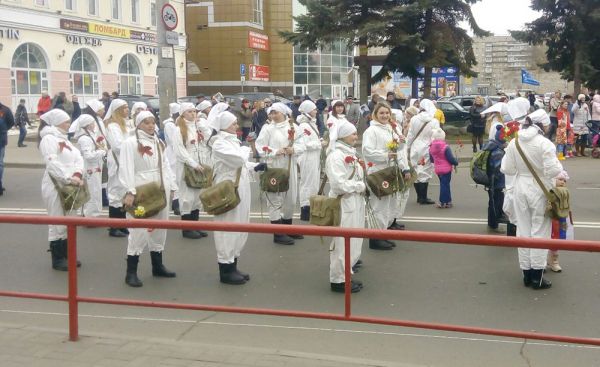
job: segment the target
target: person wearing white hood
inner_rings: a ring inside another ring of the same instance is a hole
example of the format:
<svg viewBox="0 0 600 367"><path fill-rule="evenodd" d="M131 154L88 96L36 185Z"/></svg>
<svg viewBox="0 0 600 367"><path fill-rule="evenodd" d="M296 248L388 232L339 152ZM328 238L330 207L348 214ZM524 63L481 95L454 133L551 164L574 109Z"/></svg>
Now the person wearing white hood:
<svg viewBox="0 0 600 367"><path fill-rule="evenodd" d="M71 120L67 113L59 109L53 109L40 116L39 137L39 149L46 166L41 185L42 197L49 216L59 216L74 215L78 213L65 212L61 203L58 191L52 179L56 180L58 185L71 184L84 186L83 174L84 170L84 162L79 150L68 140L67 135ZM62 225L49 225L48 237L50 248L53 270L68 271L67 258L67 227Z"/></svg>
<svg viewBox="0 0 600 367"><path fill-rule="evenodd" d="M278 193L269 195L267 202L271 224L280 224L291 225L293 221L292 219L297 196L297 176L296 161L298 146L297 138L298 134L295 130L294 125L287 116L289 108L282 103L277 102L269 109L269 116L271 123L263 126L256 141L256 146L260 157L266 159L269 167L276 168L289 168L289 190L284 193ZM274 242L283 245L294 245L294 239L302 239L303 235L274 234Z"/></svg>
<svg viewBox="0 0 600 367"><path fill-rule="evenodd" d="M392 129L391 122L391 109L387 102L378 102L375 106L372 115L373 120L363 134L362 153L367 165L367 174L371 174L389 167L397 166L405 177L405 179L410 179L410 170L402 158L402 153L405 141L404 136L398 133L398 127ZM398 203L398 193L377 198L374 194L370 200L375 219L377 227L376 229L388 229L393 222L396 213L395 208ZM392 250L395 245L391 240L369 239L369 248L375 250Z"/></svg>
<svg viewBox="0 0 600 367"><path fill-rule="evenodd" d="M434 204L434 201L427 197L428 187L428 182L433 176L434 172L434 168L429 158L429 147L432 141L432 131L437 128L441 128L438 120L433 117L437 109L433 102L427 99L423 99L419 104L420 108L420 112L411 119L407 139L409 160L417 175L414 187L417 194L417 202L420 204Z"/></svg>
<svg viewBox="0 0 600 367"><path fill-rule="evenodd" d="M177 132L177 128L175 122L179 116L180 108L179 103L170 103L169 108L170 116L167 120L163 121L163 131L166 144L165 154L169 162L171 170L174 174L176 171L176 165L177 161L175 155L173 138ZM178 195L178 191L174 193L174 197L171 203L171 208L175 215L181 215Z"/></svg>
<svg viewBox="0 0 600 367"><path fill-rule="evenodd" d="M220 130L214 138L213 149L215 184L228 180L235 182L239 178L237 191L241 202L233 209L225 213L213 216L215 221L237 223L250 223L251 192L249 170L264 171L268 166L264 163L248 162L252 155L251 148L242 145L237 136L238 125L237 118L231 113L227 111L218 114L215 125ZM214 236L221 283L238 285L246 283L250 278L248 274L238 270L237 266L239 258L248 238L248 232L229 232L215 231Z"/></svg>
<svg viewBox="0 0 600 367"><path fill-rule="evenodd" d="M300 218L303 221L310 221L310 197L317 194L319 189L319 180L321 172L321 151L323 146L323 142L319 135L316 118L318 110L315 104L311 100L306 100L301 103L298 109L301 114L298 117L298 128L300 136L298 140L298 162L300 169L299 198L301 211Z"/></svg>
<svg viewBox="0 0 600 367"><path fill-rule="evenodd" d="M200 152L200 145L204 137L199 128L196 118L196 107L191 103L180 103L180 115L176 121L176 132L171 138L173 148L176 160L176 167L175 174L177 182L180 208L182 214L180 219L188 221L198 221L201 204L200 199L200 189L188 187L185 181L185 165L201 173L203 169L202 165L207 165ZM184 238L193 239L198 239L208 236L206 232L199 230L182 230L182 234Z"/></svg>
<svg viewBox="0 0 600 367"><path fill-rule="evenodd" d="M147 104L144 102L138 101L133 104L130 111L131 115L131 119L127 120L127 128L130 132L134 130L135 130L135 125L136 117L140 112L149 110L148 109Z"/></svg>
<svg viewBox="0 0 600 367"><path fill-rule="evenodd" d="M538 110L526 117L517 138L513 139L508 145L501 164L501 171L507 175L514 176L511 199L512 208L509 216L515 218L517 225L517 237L551 239L551 218L546 215L547 199L542 189L537 182L518 150L517 144L547 189L552 188L553 184L553 178L562 172L563 168L556 155L556 150L554 144L544 136L544 131L551 123L546 111ZM518 248L518 254L520 267L523 272L524 285L536 289L544 289L552 287L550 281L543 279L543 272L546 266L548 249Z"/></svg>
<svg viewBox="0 0 600 367"><path fill-rule="evenodd" d="M358 140L356 127L348 121L342 121L331 128L330 135L329 152L326 162L326 173L330 183L329 197L337 197L341 195L341 215L340 228L364 228L365 222L365 198L366 186L364 182L364 169L357 159L355 146ZM335 237L330 244L330 272L329 276L331 291L343 293L345 289L345 249L344 238ZM356 267L361 254L363 238L351 238L350 243L350 267ZM351 280L350 288L352 293L359 292L363 286L361 281Z"/></svg>
<svg viewBox="0 0 600 367"><path fill-rule="evenodd" d="M78 143L80 151L84 160L84 168L85 176L90 194L90 201L83 206L83 212L85 217L99 217L102 209L102 173L103 163L107 152L107 148L103 139L98 139L102 136L97 134L95 119L91 115L83 114L73 123L78 125L78 129L74 136Z"/></svg>
<svg viewBox="0 0 600 367"><path fill-rule="evenodd" d="M99 100L95 99L90 100L86 101L86 107L82 110L82 114L91 115L97 121L97 126L101 129L103 135L105 135L104 127L100 123L105 114L105 108L103 103ZM71 123L68 133L73 136L79 129L79 124L78 124L77 119Z"/></svg>
<svg viewBox="0 0 600 367"><path fill-rule="evenodd" d="M165 147L155 134L155 116L150 111L142 111L136 117L136 129L134 135L123 141L120 151L120 160L121 168L118 173L118 177L126 193L123 198L123 203L126 208L132 207L135 199L136 187L152 182L163 184L167 203L177 189L177 185L166 157L163 153ZM133 287L141 287L144 283L137 277L137 269L140 255L147 246L151 254L152 272L153 276L171 278L177 275L173 272L167 270L163 264L163 254L167 233L167 229L160 229L132 228L128 238L127 253L127 267L125 283ZM169 216L168 205L157 214L146 219L168 220ZM129 219L133 218L130 213L126 213Z"/></svg>
<svg viewBox="0 0 600 367"><path fill-rule="evenodd" d="M106 137L110 147L107 160L108 174L108 180L107 187L109 203L109 218L126 218L125 213L122 209L122 199L125 192L118 178L120 166L119 160L121 145L124 140L129 136L126 120L129 112L127 102L121 99L115 99L111 101L109 109L104 117L104 121L106 128ZM124 228L109 228L109 236L114 237L126 237L129 233L128 229Z"/></svg>

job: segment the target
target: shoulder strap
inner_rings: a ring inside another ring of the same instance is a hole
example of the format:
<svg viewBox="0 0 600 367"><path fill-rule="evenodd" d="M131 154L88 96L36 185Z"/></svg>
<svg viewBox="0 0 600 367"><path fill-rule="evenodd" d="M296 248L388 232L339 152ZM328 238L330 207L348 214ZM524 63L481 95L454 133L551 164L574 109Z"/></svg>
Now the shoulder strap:
<svg viewBox="0 0 600 367"><path fill-rule="evenodd" d="M529 161L521 148L517 138L515 138L515 145L521 157L528 168L532 174L538 184L544 193L546 197L549 197L549 192L541 180Z"/></svg>
<svg viewBox="0 0 600 367"><path fill-rule="evenodd" d="M317 136L320 136L319 132L313 127L311 123L312 119L308 114L303 113L302 115L308 118L310 120L307 123L311 129L312 130L315 132Z"/></svg>
<svg viewBox="0 0 600 367"><path fill-rule="evenodd" d="M324 188L326 183L328 179L328 177L325 173L324 176L321 182L320 189L319 187L318 195L323 195ZM353 170L348 180L351 180L354 176L356 172L356 165L354 165ZM341 196L343 195L338 195Z"/></svg>
<svg viewBox="0 0 600 367"><path fill-rule="evenodd" d="M411 149L412 145L420 135L423 132L424 128L428 125L431 120L426 122L425 122L421 128L420 128L412 142L410 146L408 146L407 154L408 158L409 167L411 168L413 167L412 165L410 155L411 157Z"/></svg>
<svg viewBox="0 0 600 367"><path fill-rule="evenodd" d="M241 174L242 167L239 167L236 171L236 178L234 184L235 188L237 188L239 187L239 183Z"/></svg>
<svg viewBox="0 0 600 367"><path fill-rule="evenodd" d="M160 175L161 184L160 186L163 191L164 191L164 185L163 172L162 165L163 167L162 156L162 150L160 144L157 144L156 140L158 140L155 137L155 148L157 149L158 153L158 163ZM137 128L136 131L137 133Z"/></svg>

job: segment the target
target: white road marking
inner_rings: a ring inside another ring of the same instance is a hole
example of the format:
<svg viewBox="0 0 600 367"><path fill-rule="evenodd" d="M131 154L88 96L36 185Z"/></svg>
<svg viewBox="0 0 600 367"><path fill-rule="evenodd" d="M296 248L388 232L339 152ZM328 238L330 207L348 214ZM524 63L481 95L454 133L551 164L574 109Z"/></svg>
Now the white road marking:
<svg viewBox="0 0 600 367"><path fill-rule="evenodd" d="M327 332L364 334L392 336L439 339L484 342L504 344L523 344L522 339L509 340L505 340L449 336L426 334L403 333L363 330L359 330L328 328L293 326L289 326L269 324L235 323L192 320L134 317L101 315L79 314L79 317L88 318L111 319L120 320L161 322L172 323L199 324L225 326L280 329L318 331ZM600 350L600 346L569 344L562 344L546 342L535 342L528 340L526 345L533 346L555 347ZM44 312L0 309L0 312L5 313L28 314L35 315L68 317L68 313Z"/></svg>

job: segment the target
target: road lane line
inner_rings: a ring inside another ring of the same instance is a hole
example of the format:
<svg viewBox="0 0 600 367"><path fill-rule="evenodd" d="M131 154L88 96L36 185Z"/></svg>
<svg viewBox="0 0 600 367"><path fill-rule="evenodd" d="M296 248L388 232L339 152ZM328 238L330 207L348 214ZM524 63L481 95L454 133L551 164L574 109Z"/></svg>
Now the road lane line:
<svg viewBox="0 0 600 367"><path fill-rule="evenodd" d="M224 322L178 319L149 318L139 317L119 316L79 314L79 317L90 318L153 322L196 324L257 328L263 328L330 332L337 333L346 333L389 336L408 337L438 339L483 342L503 344L522 344L522 340L506 340L462 337L426 334L403 333L378 331L312 327L294 326L288 326L272 324L236 323ZM595 350L600 348L597 346L586 345L564 344L541 342L534 342L528 340L527 345L534 346L557 347ZM46 312L0 309L2 313L28 314L35 315L68 317L67 313Z"/></svg>

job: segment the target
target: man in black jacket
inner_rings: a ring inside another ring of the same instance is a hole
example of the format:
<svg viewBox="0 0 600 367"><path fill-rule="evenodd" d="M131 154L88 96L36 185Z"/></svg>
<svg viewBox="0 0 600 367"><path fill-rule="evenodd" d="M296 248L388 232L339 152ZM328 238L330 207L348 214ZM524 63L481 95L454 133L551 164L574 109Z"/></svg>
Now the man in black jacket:
<svg viewBox="0 0 600 367"><path fill-rule="evenodd" d="M0 196L3 195L4 187L2 183L4 167L4 161L5 151L8 139L8 135L7 133L14 125L14 117L11 110L0 102Z"/></svg>
<svg viewBox="0 0 600 367"><path fill-rule="evenodd" d="M24 140L26 136L27 132L27 125L31 125L28 117L28 113L25 104L25 99L20 99L20 102L18 106L14 116L16 125L20 131L18 141L18 147L26 147Z"/></svg>

